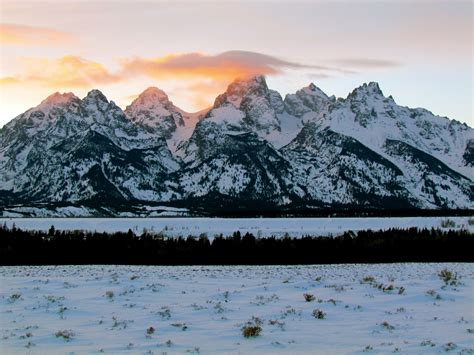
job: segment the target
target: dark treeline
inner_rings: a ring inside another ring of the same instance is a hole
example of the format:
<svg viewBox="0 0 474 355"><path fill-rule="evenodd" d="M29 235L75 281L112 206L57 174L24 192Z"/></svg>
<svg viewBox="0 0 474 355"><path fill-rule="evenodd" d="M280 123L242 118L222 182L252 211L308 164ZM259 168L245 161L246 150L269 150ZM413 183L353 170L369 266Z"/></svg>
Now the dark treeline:
<svg viewBox="0 0 474 355"><path fill-rule="evenodd" d="M0 265L84 264L196 265L271 264L367 263L404 262L474 262L474 235L466 231L452 231L408 229L392 229L384 231L373 231L347 232L337 237L323 237L281 238L275 237L257 238L251 234L240 235L239 231L228 237L217 236L210 240L206 237L168 238L147 233L136 235L131 231L112 233L99 233L75 231L57 231L52 227L49 232L35 231L26 231L15 228L9 229L4 226L0 228Z"/></svg>
<svg viewBox="0 0 474 355"><path fill-rule="evenodd" d="M155 207L160 206L188 209L182 216L179 214L175 217L211 217L234 218L249 218L264 217L271 218L294 217L304 217L311 218L330 217L334 218L341 217L441 217L474 216L474 209L425 209L396 207L388 208L371 208L358 205L349 206L345 205L317 206L310 206L305 202L282 207L255 200L237 203L225 196L220 195L212 199L197 198L184 201L176 201L168 203L156 203L144 201L105 201L101 199L82 201L76 204L68 202L58 202L46 204L42 204L38 207L51 211L64 207L85 207L93 210L91 217L115 218L122 212L131 212L140 217L144 212L143 206ZM0 193L0 209L13 211L20 207L30 207L31 205L12 204L8 205L2 198Z"/></svg>

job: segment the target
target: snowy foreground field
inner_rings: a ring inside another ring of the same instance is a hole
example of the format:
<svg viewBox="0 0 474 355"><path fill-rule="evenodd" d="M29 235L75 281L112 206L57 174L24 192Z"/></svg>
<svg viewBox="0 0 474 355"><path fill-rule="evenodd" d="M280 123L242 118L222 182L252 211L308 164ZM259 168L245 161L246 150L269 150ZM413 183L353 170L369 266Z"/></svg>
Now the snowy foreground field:
<svg viewBox="0 0 474 355"><path fill-rule="evenodd" d="M467 229L474 233L474 224L469 224L470 217L372 217L370 218L0 218L0 225L6 223L8 227L15 226L24 229L33 229L46 231L53 225L58 230L82 230L102 232L133 231L138 234L146 230L172 237L205 234L210 238L217 234L229 235L238 230L243 234L249 232L257 236L282 236L287 233L293 237L308 235L338 235L350 230L354 231L371 229L376 230L385 230L391 228L408 228L412 227L425 228L442 228L442 222L448 220L455 223L449 229Z"/></svg>
<svg viewBox="0 0 474 355"><path fill-rule="evenodd" d="M474 353L474 264L377 264L375 265L183 267L114 266L0 267L0 336L0 352L4 354L32 352L43 354L71 352L99 352L172 353L176 352L227 353L387 353L391 352L414 353ZM258 336L244 338L242 328L252 326L249 331L262 328ZM452 272L444 275L446 282L438 275L445 268Z"/></svg>

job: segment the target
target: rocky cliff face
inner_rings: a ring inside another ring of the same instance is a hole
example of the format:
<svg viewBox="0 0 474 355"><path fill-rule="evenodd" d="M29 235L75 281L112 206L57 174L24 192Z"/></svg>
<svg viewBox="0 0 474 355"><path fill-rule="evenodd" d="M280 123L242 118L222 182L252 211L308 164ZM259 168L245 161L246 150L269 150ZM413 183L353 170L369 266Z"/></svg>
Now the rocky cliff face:
<svg viewBox="0 0 474 355"><path fill-rule="evenodd" d="M71 94L55 94L49 97L38 106L17 117L2 129L1 138L0 165L1 169L0 188L5 196L9 196L9 202L20 202L27 203L92 200L113 201L119 199L160 199L160 177L178 169L180 165L172 156L163 137L151 133L129 120L118 106L108 101L100 91L94 89L82 100Z"/></svg>
<svg viewBox="0 0 474 355"><path fill-rule="evenodd" d="M0 134L0 201L5 208L17 204L34 205L45 203L78 203L92 201L106 208L118 202L140 204L164 202L189 207L198 204L205 210L207 204L224 208L248 208L252 206L278 208L310 206L328 208L474 208L474 130L464 124L434 115L425 109L412 109L397 105L392 97L385 97L377 83L364 84L344 98L329 97L313 84L285 97L268 88L264 77L260 76L231 83L226 91L217 97L213 107L197 114L189 114L173 105L165 93L157 88L148 88L123 111L97 90L93 90L82 100L72 94L54 94L3 127Z"/></svg>

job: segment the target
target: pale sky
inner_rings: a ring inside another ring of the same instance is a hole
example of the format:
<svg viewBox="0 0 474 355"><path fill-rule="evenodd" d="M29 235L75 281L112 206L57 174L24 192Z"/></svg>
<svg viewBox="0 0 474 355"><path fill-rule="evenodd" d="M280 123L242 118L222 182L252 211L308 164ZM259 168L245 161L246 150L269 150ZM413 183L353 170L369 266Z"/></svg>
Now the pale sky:
<svg viewBox="0 0 474 355"><path fill-rule="evenodd" d="M392 95L397 103L411 107L424 107L434 113L474 125L473 100L473 1L386 0L302 1L184 1L72 1L68 0L42 1L0 0L0 127L30 107L36 106L52 92L73 92L81 98L92 88L97 88L123 108L137 95L151 85L164 90L176 105L188 111L195 111L208 107L234 78L261 73L266 75L269 86L284 95L293 92L313 82L329 95L344 97L354 88L365 82L377 81L386 95Z"/></svg>

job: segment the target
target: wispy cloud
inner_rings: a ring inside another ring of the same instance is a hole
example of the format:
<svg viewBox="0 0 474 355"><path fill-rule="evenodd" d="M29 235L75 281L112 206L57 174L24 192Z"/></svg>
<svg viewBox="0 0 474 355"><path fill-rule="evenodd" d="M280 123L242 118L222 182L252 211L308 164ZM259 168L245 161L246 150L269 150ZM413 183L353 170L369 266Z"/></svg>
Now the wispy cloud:
<svg viewBox="0 0 474 355"><path fill-rule="evenodd" d="M199 53L194 53L172 54L166 56L155 58L135 58L122 61L123 71L125 75L142 75L152 77L156 79L181 78L193 79L194 78L207 78L222 81L231 81L237 78L244 78L256 75L271 75L280 73L283 69L307 69L330 70L332 68L309 65L287 61L279 58L259 53L246 51L230 51L215 55L210 55Z"/></svg>
<svg viewBox="0 0 474 355"><path fill-rule="evenodd" d="M121 76L126 77L144 76L156 80L183 80L187 86L182 86L181 96L186 95L189 101L193 103L195 107L205 107L211 105L217 94L224 91L229 83L236 79L243 79L257 75L273 75L280 74L287 70L305 70L320 79L329 78L337 74L349 74L353 71L331 66L317 65L295 62L256 52L233 50L214 55L199 53L191 53L171 54L166 56L154 58L134 58L121 61L122 69Z"/></svg>
<svg viewBox="0 0 474 355"><path fill-rule="evenodd" d="M76 37L71 34L53 29L14 24L0 24L0 44L5 45L41 46L48 45L55 46L76 41Z"/></svg>
<svg viewBox="0 0 474 355"><path fill-rule="evenodd" d="M379 68L392 68L401 66L401 63L389 60L382 59L360 58L342 58L331 61L331 63L342 66L352 68L360 68L364 69Z"/></svg>

